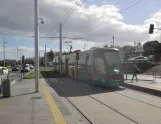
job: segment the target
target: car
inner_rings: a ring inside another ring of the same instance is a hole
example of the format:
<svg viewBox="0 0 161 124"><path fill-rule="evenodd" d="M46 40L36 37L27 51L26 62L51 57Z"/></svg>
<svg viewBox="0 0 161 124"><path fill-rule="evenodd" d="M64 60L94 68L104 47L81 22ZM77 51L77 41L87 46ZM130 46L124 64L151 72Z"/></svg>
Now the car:
<svg viewBox="0 0 161 124"><path fill-rule="evenodd" d="M30 65L30 69L34 69L34 66L32 65Z"/></svg>
<svg viewBox="0 0 161 124"><path fill-rule="evenodd" d="M29 72L30 70L30 66L31 65L27 64L25 66L25 72Z"/></svg>
<svg viewBox="0 0 161 124"><path fill-rule="evenodd" d="M29 72L30 71L30 67L25 67L25 72Z"/></svg>
<svg viewBox="0 0 161 124"><path fill-rule="evenodd" d="M26 64L24 70L25 72L29 72L30 70L30 65L28 64ZM23 67L21 67L21 72L23 72Z"/></svg>
<svg viewBox="0 0 161 124"><path fill-rule="evenodd" d="M148 57L142 56L139 56L135 57L128 59L128 62L147 62L148 61Z"/></svg>
<svg viewBox="0 0 161 124"><path fill-rule="evenodd" d="M20 66L19 65L15 65L14 67L13 65L12 71L19 71L20 70Z"/></svg>
<svg viewBox="0 0 161 124"><path fill-rule="evenodd" d="M0 67L1 73L1 75L8 75L8 71L9 72L7 67Z"/></svg>

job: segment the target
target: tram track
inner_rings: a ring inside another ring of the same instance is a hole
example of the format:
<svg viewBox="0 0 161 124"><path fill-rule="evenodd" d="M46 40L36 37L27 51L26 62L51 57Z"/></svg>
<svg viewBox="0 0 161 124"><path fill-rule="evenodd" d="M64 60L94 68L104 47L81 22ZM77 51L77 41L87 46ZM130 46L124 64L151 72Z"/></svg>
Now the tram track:
<svg viewBox="0 0 161 124"><path fill-rule="evenodd" d="M136 124L139 124L139 122L138 122L132 118L118 110L114 107L106 104L102 102L94 97L90 95L86 96L92 99L103 106L104 106L110 109L118 114L122 116L130 121L131 121ZM64 94L59 87L55 85L53 85L57 87L56 88L57 92L67 100L80 114L91 124L95 124L80 110L65 94ZM50 83L52 86L52 81L50 80L48 80Z"/></svg>
<svg viewBox="0 0 161 124"><path fill-rule="evenodd" d="M107 107L112 110L121 115L127 119L135 123L135 124L139 124L139 122L138 122L127 115L126 115L119 111L115 108L100 101L92 96L88 95L90 96L87 96L91 98L100 104ZM65 96L65 94L59 89L61 88L56 87L58 92L64 97L65 97L65 98L78 112L91 124L93 124L93 122L84 114L83 113L69 98Z"/></svg>
<svg viewBox="0 0 161 124"><path fill-rule="evenodd" d="M117 92L113 92L119 95L123 96L130 99L143 103L147 105L161 109L161 107L155 105L150 103L145 102L141 100L131 97L127 95L122 94Z"/></svg>
<svg viewBox="0 0 161 124"><path fill-rule="evenodd" d="M92 96L88 96L91 98L103 105L109 108L117 113L121 115L127 119L137 124L139 124L139 122L138 122L127 115L121 112L114 107L110 105L104 103Z"/></svg>
<svg viewBox="0 0 161 124"><path fill-rule="evenodd" d="M57 92L65 98L75 109L79 112L81 116L85 118L89 123L90 124L95 124L84 114L83 113L71 100L67 97L66 96L61 90L62 89L58 88L58 86L54 85L54 88L56 86L56 88ZM52 86L52 81L48 79L48 80ZM47 79L47 78L46 77L46 79Z"/></svg>

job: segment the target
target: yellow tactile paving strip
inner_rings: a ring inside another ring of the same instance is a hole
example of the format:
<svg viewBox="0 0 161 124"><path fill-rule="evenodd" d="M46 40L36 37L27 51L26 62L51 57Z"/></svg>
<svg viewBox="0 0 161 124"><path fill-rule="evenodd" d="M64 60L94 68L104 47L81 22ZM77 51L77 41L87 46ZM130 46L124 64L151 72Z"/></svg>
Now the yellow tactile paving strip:
<svg viewBox="0 0 161 124"><path fill-rule="evenodd" d="M42 79L40 82L40 83L44 93L45 93L46 98L48 103L50 107L50 109L52 113L54 119L56 123L57 124L67 124L67 123L64 118L58 107L55 102L53 98L49 92Z"/></svg>

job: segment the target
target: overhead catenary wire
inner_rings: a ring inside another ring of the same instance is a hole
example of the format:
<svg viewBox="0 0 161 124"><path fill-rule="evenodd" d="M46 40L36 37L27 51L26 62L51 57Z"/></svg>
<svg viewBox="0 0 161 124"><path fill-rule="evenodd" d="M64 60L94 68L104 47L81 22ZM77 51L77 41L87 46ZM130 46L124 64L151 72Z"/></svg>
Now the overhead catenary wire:
<svg viewBox="0 0 161 124"><path fill-rule="evenodd" d="M75 4L73 9L69 14L66 19L62 22L62 25L64 25L65 21L69 20L68 19L74 11L77 6L75 5L81 1L83 0L78 0Z"/></svg>
<svg viewBox="0 0 161 124"><path fill-rule="evenodd" d="M74 11L75 8L75 6L80 0L78 0L73 4L73 6L61 17L57 24L53 27L52 32L59 24L68 14L72 10L72 12ZM72 14L70 13L70 15ZM67 18L69 18L69 16ZM73 9L73 10L72 9Z"/></svg>
<svg viewBox="0 0 161 124"><path fill-rule="evenodd" d="M97 25L96 24L93 28L86 31L80 34L80 36L84 34L86 34L90 32L99 27L108 21L110 19L114 17L111 17L106 20L102 22ZM135 6L143 1L144 0L140 0L135 3L126 8L119 12L122 13Z"/></svg>
<svg viewBox="0 0 161 124"><path fill-rule="evenodd" d="M53 27L51 32L53 32L55 28L56 29L60 22L61 23L62 20L67 16L66 21L73 12L76 6L76 5L80 0L78 0L73 4L73 6L60 18L60 20L57 22L57 24ZM46 43L48 45L51 42L51 40ZM63 21L63 24L65 21ZM69 14L69 15L68 14ZM67 15L68 15L68 16ZM57 31L56 32L57 32Z"/></svg>

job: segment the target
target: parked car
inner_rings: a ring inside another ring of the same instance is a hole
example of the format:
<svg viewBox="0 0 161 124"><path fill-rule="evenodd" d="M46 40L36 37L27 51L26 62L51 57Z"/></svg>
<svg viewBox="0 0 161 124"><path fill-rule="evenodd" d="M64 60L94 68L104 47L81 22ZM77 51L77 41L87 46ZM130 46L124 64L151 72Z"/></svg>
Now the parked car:
<svg viewBox="0 0 161 124"><path fill-rule="evenodd" d="M142 56L139 56L135 57L128 59L128 62L147 62L148 61L148 57Z"/></svg>
<svg viewBox="0 0 161 124"><path fill-rule="evenodd" d="M8 68L6 67L0 67L1 71L2 69L1 73L7 75L8 73Z"/></svg>
<svg viewBox="0 0 161 124"><path fill-rule="evenodd" d="M0 67L1 73L1 75L8 75L8 68L6 67Z"/></svg>
<svg viewBox="0 0 161 124"><path fill-rule="evenodd" d="M15 65L14 67L13 65L12 71L19 71L20 70L20 66L19 65Z"/></svg>
<svg viewBox="0 0 161 124"><path fill-rule="evenodd" d="M28 64L26 64L24 70L25 72L29 72L30 70L30 65ZM21 72L23 72L23 67L21 67Z"/></svg>
<svg viewBox="0 0 161 124"><path fill-rule="evenodd" d="M30 65L30 69L34 69L34 66L32 65Z"/></svg>

